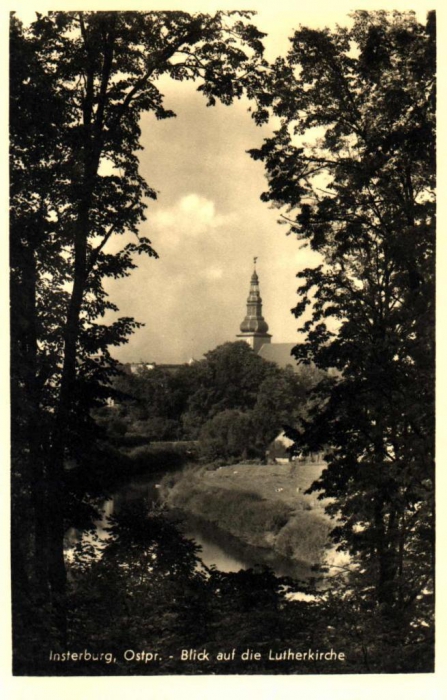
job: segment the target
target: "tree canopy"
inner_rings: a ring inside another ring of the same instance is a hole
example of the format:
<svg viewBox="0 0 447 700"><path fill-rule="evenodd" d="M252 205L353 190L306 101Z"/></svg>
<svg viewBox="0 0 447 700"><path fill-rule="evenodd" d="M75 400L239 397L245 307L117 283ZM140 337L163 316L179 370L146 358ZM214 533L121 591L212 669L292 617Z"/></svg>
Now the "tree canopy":
<svg viewBox="0 0 447 700"><path fill-rule="evenodd" d="M104 291L104 278L127 276L136 265L135 254L157 255L149 240L139 235L139 224L144 220L146 205L157 195L139 173L140 115L151 110L159 120L175 116L165 105L157 81L162 75L177 80L195 80L210 106L217 100L229 104L251 86L246 76L263 61L262 35L250 22L250 12L185 13L179 12L51 12L37 15L36 21L26 28L13 14L11 22L11 108L10 131L11 193L11 294L13 421L13 575L19 571L27 598L36 597L56 611L55 623L63 639L66 574L63 553L67 493L66 462L69 457L75 470L81 450L84 454L95 437L89 410L106 399L108 382L116 367L108 347L125 342L138 323L130 318L121 318L110 324L102 321L106 310L117 310ZM124 242L117 253L108 247L110 240L126 233L135 234L134 242Z"/></svg>
<svg viewBox="0 0 447 700"><path fill-rule="evenodd" d="M290 368L283 369L257 355L244 340L226 343L205 354L204 359L172 370L157 366L152 369L143 369L137 373L125 372L114 381L118 404L112 409L105 409L96 414L96 420L112 433L120 425L123 433L155 441L166 440L200 440L204 457L211 459L239 459L244 456L263 457L268 445L285 426L297 426L300 418L307 416L310 405L310 391L323 374L314 368L301 368L298 373ZM229 431L236 437L229 439ZM210 438L214 446L208 445Z"/></svg>
<svg viewBox="0 0 447 700"><path fill-rule="evenodd" d="M314 486L332 499L328 510L340 518L334 533L339 546L360 557L366 587L372 582L380 603L405 609L432 592L429 584L433 571L434 331L435 42L433 13L429 14L425 27L411 13L353 12L351 27L320 30L301 28L294 33L287 56L277 60L267 89L272 111L281 121L278 130L251 156L264 162L270 189L262 197L283 208L282 217L299 240L320 254L320 265L300 271L299 302L293 313L301 319L306 342L296 347L295 354L302 362L313 360L320 368L336 368L337 374L320 389L326 401L309 422L300 444L314 449L329 444L328 467Z"/></svg>

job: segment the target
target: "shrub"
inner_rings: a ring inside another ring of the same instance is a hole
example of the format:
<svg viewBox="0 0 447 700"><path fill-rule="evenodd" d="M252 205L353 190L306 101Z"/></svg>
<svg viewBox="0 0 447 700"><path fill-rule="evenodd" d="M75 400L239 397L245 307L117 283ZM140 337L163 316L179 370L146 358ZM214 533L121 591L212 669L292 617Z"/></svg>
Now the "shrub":
<svg viewBox="0 0 447 700"><path fill-rule="evenodd" d="M129 451L128 455L136 471L161 471L167 469L179 469L189 461L193 461L197 455L197 449L195 444L190 442L160 442L147 445L138 446Z"/></svg>
<svg viewBox="0 0 447 700"><path fill-rule="evenodd" d="M245 458L253 451L252 443L253 433L253 428L251 412L244 412L237 410L226 410L217 414L202 427L199 437L200 451L202 457L209 461L221 459L230 460Z"/></svg>
<svg viewBox="0 0 447 700"><path fill-rule="evenodd" d="M329 542L329 532L333 528L329 520L319 517L314 514L308 515L306 510L296 511L293 517L289 519L288 523L283 527L277 537L275 545L278 551L288 558L292 558L314 564L321 562L325 549Z"/></svg>

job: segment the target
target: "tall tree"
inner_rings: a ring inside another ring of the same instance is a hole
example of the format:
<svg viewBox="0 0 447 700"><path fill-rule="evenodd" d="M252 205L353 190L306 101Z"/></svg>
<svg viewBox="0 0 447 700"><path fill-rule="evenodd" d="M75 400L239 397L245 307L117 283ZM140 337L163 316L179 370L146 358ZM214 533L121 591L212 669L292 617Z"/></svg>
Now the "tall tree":
<svg viewBox="0 0 447 700"><path fill-rule="evenodd" d="M63 633L65 578L63 554L64 510L67 499L64 463L88 442L82 434L91 429L88 409L103 396L114 365L107 347L124 341L137 323L126 317L108 325L99 322L106 310L116 310L103 289L103 278L126 276L135 265L134 254L156 255L151 243L137 233L148 201L156 195L139 174L139 119L143 111L152 111L159 120L176 115L164 107L157 81L162 75L177 80L196 80L210 105L218 99L227 104L241 96L251 70L262 61L262 35L249 23L250 13L189 14L182 12L52 12L41 16L26 30L13 15L11 28L11 164L12 367L14 404L28 407L21 419L14 418L14 459L13 486L17 512L33 513L34 570L26 571L23 556L17 564L22 545L20 530L14 538L15 563L14 576L20 569L24 583L38 584L42 599L59 611L58 627ZM107 252L110 239L128 232L135 234L135 242L124 245L118 253Z"/></svg>
<svg viewBox="0 0 447 700"><path fill-rule="evenodd" d="M255 354L245 341L227 342L207 353L201 364L201 372L198 376L197 388L188 403L191 412L207 419L223 410L232 409L249 410L255 405L259 387L269 372L274 366Z"/></svg>
<svg viewBox="0 0 447 700"><path fill-rule="evenodd" d="M275 63L270 84L264 83L265 101L280 120L280 128L251 155L265 163L270 190L262 197L284 208L283 218L300 241L320 254L321 264L299 271L301 297L294 314L303 320L304 343L295 348L296 358L338 371L324 386L326 404L318 407L301 440L310 449L329 444L328 466L314 487L331 499L328 510L340 518L333 534L341 547L360 557L366 587L373 583L377 600L387 608L405 610L430 593L433 570L434 333L435 43L434 14L430 14L424 27L412 13L354 12L350 28L315 30L301 27L292 37L289 54Z"/></svg>

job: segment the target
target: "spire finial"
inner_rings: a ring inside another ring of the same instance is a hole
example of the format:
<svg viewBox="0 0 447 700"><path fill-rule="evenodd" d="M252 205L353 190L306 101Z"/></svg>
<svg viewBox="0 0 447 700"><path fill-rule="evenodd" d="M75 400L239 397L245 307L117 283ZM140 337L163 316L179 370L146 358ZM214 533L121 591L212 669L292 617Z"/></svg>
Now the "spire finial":
<svg viewBox="0 0 447 700"><path fill-rule="evenodd" d="M253 258L254 266L256 269L256 264L258 257L255 257Z"/></svg>

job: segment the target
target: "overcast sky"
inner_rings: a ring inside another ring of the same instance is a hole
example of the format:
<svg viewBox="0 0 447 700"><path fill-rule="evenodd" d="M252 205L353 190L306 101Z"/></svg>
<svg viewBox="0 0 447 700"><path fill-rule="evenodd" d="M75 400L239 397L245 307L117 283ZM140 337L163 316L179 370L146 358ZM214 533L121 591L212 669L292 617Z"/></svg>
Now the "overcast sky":
<svg viewBox="0 0 447 700"><path fill-rule="evenodd" d="M290 312L296 298L296 272L306 264L307 257L293 238L286 236L286 227L277 225L278 212L259 200L260 194L266 186L262 164L251 159L245 150L261 145L263 130L256 128L247 111L247 102L206 109L202 95L196 93L192 85L182 83L166 89L166 104L178 114L178 118L158 123L150 114L142 120L144 152L141 158L141 170L147 180L159 193L157 202L149 204L146 221L140 232L150 238L159 256L159 260L139 258L139 265L130 278L108 284L108 291L123 315L133 315L146 324L116 355L121 360L153 360L157 362L178 362L200 357L203 353L228 340L234 340L244 316L254 256L258 256L258 269L266 319L276 341L294 341L296 324Z"/></svg>
<svg viewBox="0 0 447 700"><path fill-rule="evenodd" d="M137 268L129 278L108 283L107 288L121 315L131 315L146 324L133 335L129 343L113 352L122 361L184 362L201 356L221 343L235 340L244 316L254 255L258 257L258 271L265 318L276 342L294 342L297 338L297 322L289 310L296 304L297 272L310 262L309 253L300 249L295 238L286 235L287 227L277 224L279 212L260 201L260 195L267 187L262 163L253 161L246 152L250 148L260 146L271 127L256 127L247 110L250 105L246 99L229 106L218 105L207 109L204 98L193 83L165 81L162 87L165 97L165 106L174 110L178 117L158 122L149 112L141 122L143 151L140 156L142 174L159 194L157 202L150 202L141 233L150 238L159 256L158 260L140 257ZM259 16L257 23L261 29L276 26L269 44L269 59L284 52L293 26L304 20L298 13L285 12L280 21L272 15Z"/></svg>

